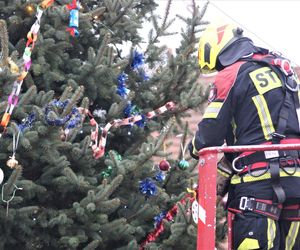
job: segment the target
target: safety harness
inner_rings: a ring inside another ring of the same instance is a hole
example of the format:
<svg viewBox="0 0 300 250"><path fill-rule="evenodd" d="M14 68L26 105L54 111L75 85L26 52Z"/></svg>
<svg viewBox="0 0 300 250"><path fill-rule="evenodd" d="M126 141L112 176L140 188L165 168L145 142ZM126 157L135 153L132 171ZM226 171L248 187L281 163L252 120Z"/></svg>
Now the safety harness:
<svg viewBox="0 0 300 250"><path fill-rule="evenodd" d="M270 200L257 199L255 198L243 196L238 200L236 200L236 204L230 204L230 207L227 209L231 212L236 214L243 215L244 212L252 212L266 216L274 220L278 220L280 216L282 209L282 205L280 204L275 204Z"/></svg>
<svg viewBox="0 0 300 250"><path fill-rule="evenodd" d="M251 164L259 162L266 162L270 171L272 187L276 196L273 201L256 199L251 197L242 197L237 200L237 204L230 204L229 211L238 213L242 213L246 211L250 211L261 214L276 220L279 218L282 208L282 204L286 199L285 193L280 183L280 167L289 166L293 165L296 169L299 164L300 152L296 150L292 151L275 151L255 152L246 156L238 157L232 162L233 169L239 173L243 173L247 171L245 166L251 166ZM286 137L285 135L290 108L294 103L296 106L296 111L298 118L298 122L300 125L300 108L298 92L299 88L295 75L288 60L275 53L271 53L267 55L261 55L243 59L247 61L254 62L258 64L262 64L271 68L278 76L283 84L282 85L285 92L285 97L279 113L279 118L276 130L272 135L271 144L278 144ZM285 218L290 218L296 216L300 221L300 206L297 211L285 209L283 214ZM291 215L289 211L293 211ZM290 174L293 175L294 171Z"/></svg>

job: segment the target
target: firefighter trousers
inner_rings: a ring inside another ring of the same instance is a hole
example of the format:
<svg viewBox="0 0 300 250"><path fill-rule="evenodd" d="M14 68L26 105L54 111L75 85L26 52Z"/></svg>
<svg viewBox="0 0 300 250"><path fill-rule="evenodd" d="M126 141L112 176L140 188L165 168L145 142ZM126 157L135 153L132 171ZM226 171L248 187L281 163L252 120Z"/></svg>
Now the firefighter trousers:
<svg viewBox="0 0 300 250"><path fill-rule="evenodd" d="M234 220L233 227L233 243L234 249L241 250L260 249L267 250L300 250L300 231L299 229L300 225L300 221L294 221L282 220L280 219L277 221L262 215L255 214L251 212L247 212L242 215L236 215Z"/></svg>

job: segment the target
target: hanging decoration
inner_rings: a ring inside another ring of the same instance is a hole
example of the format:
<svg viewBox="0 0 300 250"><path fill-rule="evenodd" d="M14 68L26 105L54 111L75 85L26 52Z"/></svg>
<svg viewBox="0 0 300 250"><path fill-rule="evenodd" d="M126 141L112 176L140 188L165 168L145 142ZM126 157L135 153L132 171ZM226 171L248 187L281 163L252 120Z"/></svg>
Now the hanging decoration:
<svg viewBox="0 0 300 250"><path fill-rule="evenodd" d="M144 72L142 68L142 66L144 63L144 54L140 53L135 50L133 53L132 61L130 66L132 70L139 72L140 76L144 79L142 80L148 80L149 78ZM126 81L128 80L128 76L126 73L122 72L117 78L118 82L118 86L116 91L118 95L120 95L123 99L127 98L130 91L126 86ZM125 117L135 116L140 115L141 110L137 106L132 104L129 100L128 103L123 112L124 112ZM143 116L141 120L135 122L134 124L142 128L146 125L145 124L146 117Z"/></svg>
<svg viewBox="0 0 300 250"><path fill-rule="evenodd" d="M67 6L67 7L70 11L70 17L69 26L67 29L67 30L70 34L70 35L74 37L79 35L78 26L79 28L79 14L80 4L76 1L78 0L72 0L72 3L68 5Z"/></svg>
<svg viewBox="0 0 300 250"><path fill-rule="evenodd" d="M149 112L144 115L137 115L122 119L116 119L106 124L104 128L102 130L101 135L99 141L98 140L99 126L93 117L90 121L90 125L95 127L95 130L91 132L91 136L93 155L95 159L99 159L100 158L104 155L107 137L109 130L113 127L118 127L131 125L146 118L147 119L151 119L155 117L156 116L160 115L169 110L173 110L175 107L175 103L171 101L172 102L167 102L166 104L159 108L155 110Z"/></svg>
<svg viewBox="0 0 300 250"><path fill-rule="evenodd" d="M166 176L164 172L162 171L158 171L155 175L154 179L159 182L163 182L165 180Z"/></svg>
<svg viewBox="0 0 300 250"><path fill-rule="evenodd" d="M139 53L139 52L135 50L133 53L133 56L131 66L133 69L137 69L143 65L144 63L144 58L145 60L143 53Z"/></svg>
<svg viewBox="0 0 300 250"><path fill-rule="evenodd" d="M158 166L161 171L169 171L171 167L170 163L166 159L162 159L164 160L161 160ZM166 141L164 138L163 145L163 152L166 153Z"/></svg>
<svg viewBox="0 0 300 250"><path fill-rule="evenodd" d="M154 217L155 223L155 228L152 232L148 234L146 238L140 245L140 246L139 250L144 250L146 245L151 242L156 240L164 230L163 219L167 220L168 221L172 221L176 215L178 211L178 207L177 203L167 212L161 212L159 215ZM196 196L192 193L189 193L185 195L185 197L178 202L184 205L188 202L192 203L196 200Z"/></svg>
<svg viewBox="0 0 300 250"><path fill-rule="evenodd" d="M22 132L26 129L29 128L31 128L32 127L34 122L35 122L36 118L36 116L34 112L33 111L30 115L23 119L21 124L18 125L18 127L21 133Z"/></svg>
<svg viewBox="0 0 300 250"><path fill-rule="evenodd" d="M162 171L168 171L170 168L171 167L169 162L165 159L163 160L159 163L159 169Z"/></svg>
<svg viewBox="0 0 300 250"><path fill-rule="evenodd" d="M31 65L31 54L36 42L37 38L37 34L40 28L41 18L43 14L43 11L49 7L53 4L54 0L44 0L37 6L36 17L36 21L35 21L27 35L27 40L25 49L23 55L23 68L17 80L13 83L13 87L11 93L8 98L8 104L5 111L0 124L0 138L7 128L10 118L15 107L18 104L21 88L23 81L27 75Z"/></svg>
<svg viewBox="0 0 300 250"><path fill-rule="evenodd" d="M143 63L144 65L145 58L143 54L144 53L139 53L139 52L135 50L133 53L133 56L131 64L132 69L137 71L138 72L140 77L145 81L149 80L149 76L147 76L143 68Z"/></svg>
<svg viewBox="0 0 300 250"><path fill-rule="evenodd" d="M189 166L189 162L186 160L184 158L186 148L186 144L184 147L182 143L181 142L181 149L182 155L182 159L179 161L178 166L181 170L186 170Z"/></svg>
<svg viewBox="0 0 300 250"><path fill-rule="evenodd" d="M101 177L104 179L111 176L113 170L111 166L108 166L106 170L101 172Z"/></svg>
<svg viewBox="0 0 300 250"><path fill-rule="evenodd" d="M4 174L2 169L0 167L0 185L1 185L4 179Z"/></svg>
<svg viewBox="0 0 300 250"><path fill-rule="evenodd" d="M26 5L24 9L25 13L29 16L32 16L35 12L35 8L33 4L30 3Z"/></svg>
<svg viewBox="0 0 300 250"><path fill-rule="evenodd" d="M41 19L43 12L53 4L55 0L44 0L36 7L36 21L35 21L27 35L27 40L23 55L23 68L19 69L16 65L12 65L12 73L19 73L20 70L20 75L15 81L11 92L8 98L8 103L0 123L0 138L6 130L7 127L14 109L18 103L21 90L22 84L29 71L32 62L31 59L31 55L37 40L37 35L40 29ZM79 12L80 4L76 0L72 0L71 4L67 5L67 7L70 11L70 19L68 31L74 36L78 36L79 16ZM30 15L34 14L34 5L28 4L25 8L26 13ZM13 64L12 60L9 64Z"/></svg>
<svg viewBox="0 0 300 250"><path fill-rule="evenodd" d="M52 101L46 106L45 111L45 120L49 125L56 126L63 126L66 134L68 134L69 130L74 128L81 124L82 119L81 114L78 108L76 107L72 107L71 112L64 117L62 118L55 118L51 117L51 112L53 112L53 108L57 108L63 110L65 109L68 104L69 104L70 100L66 99L68 100L63 101L55 100Z"/></svg>
<svg viewBox="0 0 300 250"><path fill-rule="evenodd" d="M161 223L164 218L165 218L167 213L165 212L161 212L156 216L154 218L154 225L155 227Z"/></svg>
<svg viewBox="0 0 300 250"><path fill-rule="evenodd" d="M144 179L146 180L140 181L139 186L140 192L146 196L146 198L150 198L149 197L157 194L157 187L153 181L149 178Z"/></svg>
<svg viewBox="0 0 300 250"><path fill-rule="evenodd" d="M15 158L15 154L18 146L20 133L20 129L17 134L17 137L15 133L13 135L13 149L12 156L8 157L10 158L7 162L7 166L12 169L13 169L17 168L18 164L18 162Z"/></svg>
<svg viewBox="0 0 300 250"><path fill-rule="evenodd" d="M1 198L4 203L6 203L6 217L8 216L9 208L9 203L14 199L16 191L18 190L22 190L24 188L20 188L14 184L15 188L12 195L10 199L6 200L5 198L4 200L4 188L6 184L7 186L7 183L6 183L2 185L2 189Z"/></svg>
<svg viewBox="0 0 300 250"><path fill-rule="evenodd" d="M141 109L139 109L136 105L132 105L130 101L129 101L125 109L124 108L124 113L126 117L137 116L137 115L141 115L142 119L138 121L137 120L134 124L141 128L143 128L145 126L146 122L146 118L145 116L140 114L141 113Z"/></svg>
<svg viewBox="0 0 300 250"><path fill-rule="evenodd" d="M117 80L118 80L117 94L121 96L123 98L127 98L128 95L130 91L126 86L126 82L128 79L128 75L123 72L118 76Z"/></svg>
<svg viewBox="0 0 300 250"><path fill-rule="evenodd" d="M19 166L19 162L17 161L15 157L16 151L18 147L19 141L20 133L23 133L25 129L30 128L31 128L36 118L35 117L35 113L31 113L29 116L24 119L23 119L22 123L18 125L18 129L17 136L14 132L13 137L13 147L12 156L9 157L9 159L6 164L9 168L14 169L18 167ZM1 185L1 181L0 183Z"/></svg>
<svg viewBox="0 0 300 250"><path fill-rule="evenodd" d="M186 170L189 166L189 162L187 160L183 159L181 160L180 160L178 165L181 170Z"/></svg>

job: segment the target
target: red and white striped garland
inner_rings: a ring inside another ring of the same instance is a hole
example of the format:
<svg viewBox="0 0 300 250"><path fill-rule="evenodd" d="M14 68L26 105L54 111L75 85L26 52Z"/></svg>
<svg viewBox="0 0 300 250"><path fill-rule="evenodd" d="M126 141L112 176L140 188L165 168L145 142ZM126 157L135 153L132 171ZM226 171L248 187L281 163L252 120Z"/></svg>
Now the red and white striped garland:
<svg viewBox="0 0 300 250"><path fill-rule="evenodd" d="M93 153L94 158L97 159L101 158L104 154L105 152L105 148L107 139L107 135L109 131L112 127L119 127L129 125L131 125L143 119L143 115L135 115L137 116L132 116L127 118L121 119L116 119L106 124L101 133L101 135L99 140L98 142L99 126L98 124L93 117L90 121L91 126L95 126L95 130L91 132L92 147ZM165 104L165 105L154 110L146 113L145 116L147 119L151 119L156 116L162 114L168 110L172 110L175 106L174 102L170 101Z"/></svg>

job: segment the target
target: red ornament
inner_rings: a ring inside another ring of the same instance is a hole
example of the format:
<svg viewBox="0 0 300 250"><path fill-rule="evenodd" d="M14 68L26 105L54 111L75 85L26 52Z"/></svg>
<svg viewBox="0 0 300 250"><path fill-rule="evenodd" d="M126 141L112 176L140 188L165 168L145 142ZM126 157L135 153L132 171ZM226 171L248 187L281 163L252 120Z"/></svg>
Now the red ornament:
<svg viewBox="0 0 300 250"><path fill-rule="evenodd" d="M168 171L170 168L170 164L167 160L163 160L159 163L159 167L161 171Z"/></svg>

